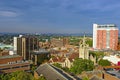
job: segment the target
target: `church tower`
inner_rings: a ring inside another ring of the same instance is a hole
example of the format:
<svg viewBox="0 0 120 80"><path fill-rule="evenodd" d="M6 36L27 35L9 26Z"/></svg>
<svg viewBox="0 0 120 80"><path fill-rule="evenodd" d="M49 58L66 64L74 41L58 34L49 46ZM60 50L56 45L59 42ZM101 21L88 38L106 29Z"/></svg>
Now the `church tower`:
<svg viewBox="0 0 120 80"><path fill-rule="evenodd" d="M85 34L82 41L82 43L79 43L79 58L85 59L89 59L89 46L90 45L86 44L85 39Z"/></svg>

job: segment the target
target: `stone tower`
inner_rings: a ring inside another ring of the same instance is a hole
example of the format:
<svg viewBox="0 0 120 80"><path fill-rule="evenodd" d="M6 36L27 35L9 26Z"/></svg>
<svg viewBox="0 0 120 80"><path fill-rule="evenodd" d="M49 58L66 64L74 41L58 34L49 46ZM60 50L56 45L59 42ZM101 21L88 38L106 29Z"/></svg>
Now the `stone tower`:
<svg viewBox="0 0 120 80"><path fill-rule="evenodd" d="M79 58L85 59L89 59L89 46L90 45L86 44L85 39L85 34L82 41L83 42L79 44Z"/></svg>

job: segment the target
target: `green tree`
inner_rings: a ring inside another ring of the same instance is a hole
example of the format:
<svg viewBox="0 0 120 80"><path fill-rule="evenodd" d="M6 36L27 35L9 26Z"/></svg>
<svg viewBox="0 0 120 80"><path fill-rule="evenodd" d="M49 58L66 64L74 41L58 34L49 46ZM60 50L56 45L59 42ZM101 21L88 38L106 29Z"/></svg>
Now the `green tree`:
<svg viewBox="0 0 120 80"><path fill-rule="evenodd" d="M57 63L54 63L53 65L59 68L62 68L61 64Z"/></svg>
<svg viewBox="0 0 120 80"><path fill-rule="evenodd" d="M42 76L38 79L41 80L46 80L44 76Z"/></svg>
<svg viewBox="0 0 120 80"><path fill-rule="evenodd" d="M104 56L104 52L100 51L91 51L88 53L94 57L96 57L96 62L98 62L98 60L103 58Z"/></svg>
<svg viewBox="0 0 120 80"><path fill-rule="evenodd" d="M78 58L74 60L76 61L73 62L73 65L70 69L70 71L76 74L79 74L84 71L90 71L94 69L94 62L93 62L90 60Z"/></svg>
<svg viewBox="0 0 120 80"><path fill-rule="evenodd" d="M91 48L93 44L93 41L89 39L90 40L86 40L86 42Z"/></svg>
<svg viewBox="0 0 120 80"><path fill-rule="evenodd" d="M27 73L23 71L19 72L19 73L16 78L18 80L33 80L33 76L29 73Z"/></svg>
<svg viewBox="0 0 120 80"><path fill-rule="evenodd" d="M4 74L0 75L0 80L33 80L34 78L32 75L32 74L22 71L16 71L18 72L14 72L10 74L8 74L2 75Z"/></svg>
<svg viewBox="0 0 120 80"><path fill-rule="evenodd" d="M31 69L33 75L34 74L34 70L37 69L37 66L32 64L30 65Z"/></svg>
<svg viewBox="0 0 120 80"><path fill-rule="evenodd" d="M9 74L4 75L6 74L1 74L0 76L0 80L9 80L13 77L9 76Z"/></svg>
<svg viewBox="0 0 120 80"><path fill-rule="evenodd" d="M110 66L111 64L108 60L104 60L103 59L99 60L98 64L102 66Z"/></svg>
<svg viewBox="0 0 120 80"><path fill-rule="evenodd" d="M9 80L17 80L15 79L17 78L13 77Z"/></svg>
<svg viewBox="0 0 120 80"><path fill-rule="evenodd" d="M83 79L81 80L91 80L87 77L83 77Z"/></svg>

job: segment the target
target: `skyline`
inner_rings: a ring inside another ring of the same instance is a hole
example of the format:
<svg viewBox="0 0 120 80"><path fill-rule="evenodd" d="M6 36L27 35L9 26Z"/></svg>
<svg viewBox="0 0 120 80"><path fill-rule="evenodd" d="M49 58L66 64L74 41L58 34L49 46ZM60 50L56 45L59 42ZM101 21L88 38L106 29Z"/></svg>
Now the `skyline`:
<svg viewBox="0 0 120 80"><path fill-rule="evenodd" d="M119 17L120 11L119 12L120 5L120 1L116 0L99 0L101 1L93 0L73 0L75 1L69 0L0 0L0 32L11 32L35 33L81 33L85 32L92 33L93 23L102 24L116 24L118 27L119 29L120 25L120 15Z"/></svg>

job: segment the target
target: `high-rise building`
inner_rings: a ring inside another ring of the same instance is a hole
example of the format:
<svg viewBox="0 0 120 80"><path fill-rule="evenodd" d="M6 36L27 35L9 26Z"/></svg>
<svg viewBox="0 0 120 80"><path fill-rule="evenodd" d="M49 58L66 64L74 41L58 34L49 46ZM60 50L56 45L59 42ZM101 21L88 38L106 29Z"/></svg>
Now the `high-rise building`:
<svg viewBox="0 0 120 80"><path fill-rule="evenodd" d="M117 49L118 39L118 29L115 24L107 24L103 25L93 24L93 48L96 49L109 49L116 50Z"/></svg>
<svg viewBox="0 0 120 80"><path fill-rule="evenodd" d="M38 40L35 36L31 36L27 35L29 36L23 36L15 37L14 40L14 51L15 49L17 54L22 56L24 58L22 59L29 60L31 59L31 52L35 50L38 50L39 49L38 44Z"/></svg>
<svg viewBox="0 0 120 80"><path fill-rule="evenodd" d="M14 51L17 51L17 37L14 37L13 40L14 46L13 44L14 48Z"/></svg>

